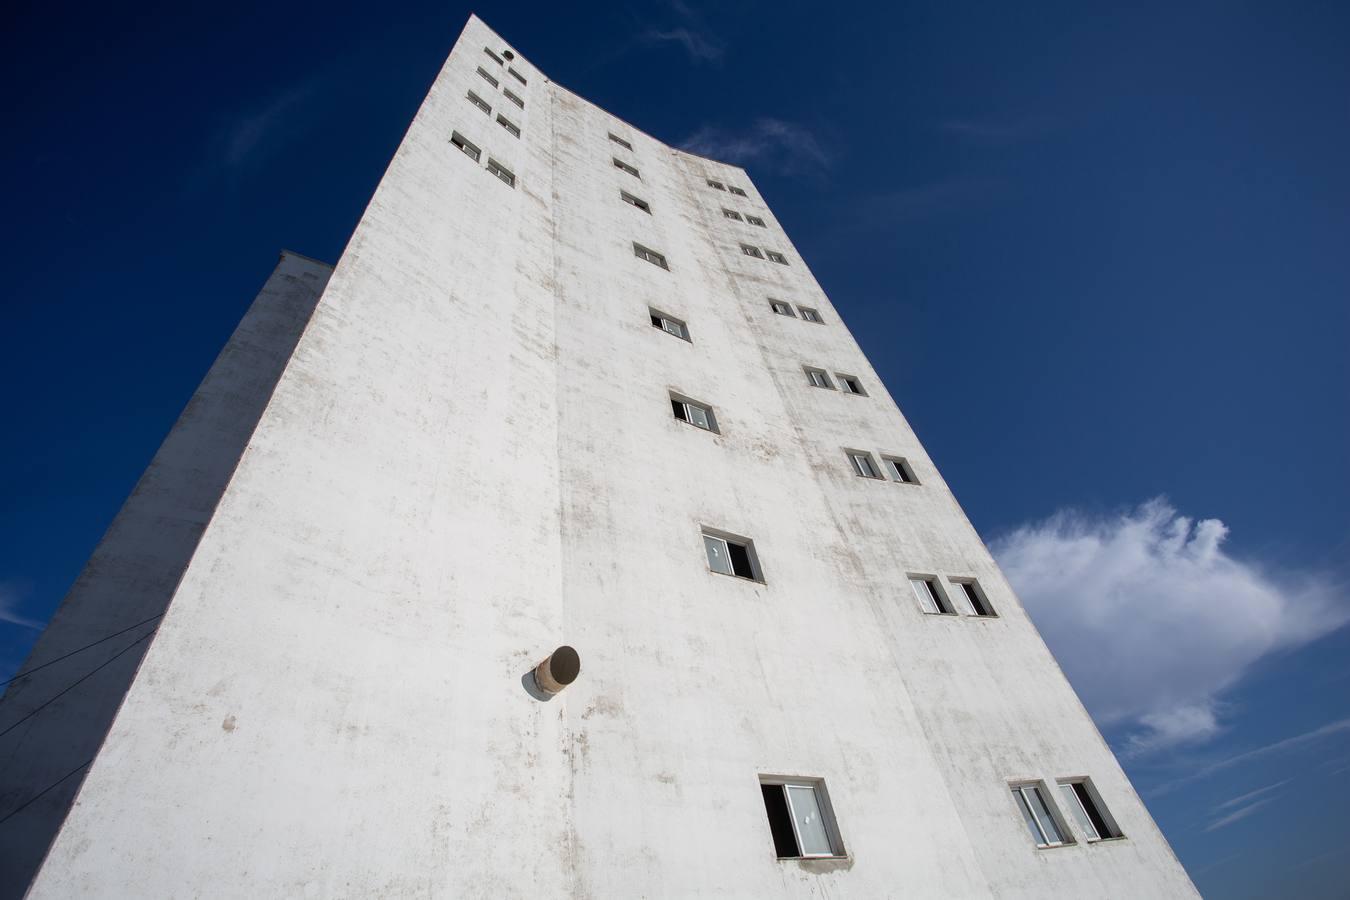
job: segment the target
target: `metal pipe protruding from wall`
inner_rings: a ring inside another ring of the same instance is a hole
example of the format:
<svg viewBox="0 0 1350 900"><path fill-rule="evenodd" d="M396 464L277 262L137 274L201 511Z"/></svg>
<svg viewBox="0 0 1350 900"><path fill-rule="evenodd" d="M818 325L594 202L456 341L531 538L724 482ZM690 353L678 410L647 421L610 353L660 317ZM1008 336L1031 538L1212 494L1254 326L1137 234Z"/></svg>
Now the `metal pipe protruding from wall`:
<svg viewBox="0 0 1350 900"><path fill-rule="evenodd" d="M580 668L579 653L570 646L562 645L535 667L534 674L536 684L541 690L550 695L555 695L578 678Z"/></svg>

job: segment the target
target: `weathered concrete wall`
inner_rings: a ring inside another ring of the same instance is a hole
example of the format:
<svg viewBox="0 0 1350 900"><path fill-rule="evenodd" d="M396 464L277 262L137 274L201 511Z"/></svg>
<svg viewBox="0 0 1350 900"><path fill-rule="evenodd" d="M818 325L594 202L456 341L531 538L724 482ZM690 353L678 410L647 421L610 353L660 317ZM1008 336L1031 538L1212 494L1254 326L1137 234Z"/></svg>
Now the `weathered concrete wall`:
<svg viewBox="0 0 1350 900"><path fill-rule="evenodd" d="M508 45L471 18L358 226L217 510L33 892L35 898L103 895L620 897L1018 896L1193 896L1189 882L917 439L743 171L672 150L557 86L517 56L524 87L482 51ZM1091 775L1127 838L1038 851L1007 792L1009 780ZM762 773L825 778L849 856L839 861L778 861L757 782ZM978 577L1000 617L925 617L910 594L906 572ZM700 525L753 537L765 574L763 585L708 572ZM582 677L548 703L529 696L520 677L560 642L581 650ZM843 447L907 456L922 484L906 486L854 477ZM713 404L722 434L708 434L671 417L669 391ZM808 387L802 364L861 376L867 398ZM773 315L768 296L820 308L823 326ZM688 321L688 343L650 326L648 305ZM785 252L789 266L741 255L740 241ZM480 64L526 102L522 111L474 72ZM633 256L634 240L667 256L668 271ZM765 217L767 229L723 218L722 206ZM448 142L457 130L484 151L477 163ZM516 173L514 189L486 172L488 156ZM747 189L745 199L706 187L707 176ZM620 189L650 202L650 215L620 201ZM523 129L519 139L494 122L499 111ZM494 107L489 117L465 99L470 89ZM612 166L614 155L639 168L640 180Z"/></svg>
<svg viewBox="0 0 1350 900"><path fill-rule="evenodd" d="M134 489L19 672L43 667L10 683L0 707L0 859L0 898L22 895L72 804L89 761L95 756L180 579L326 283L331 267L286 252Z"/></svg>

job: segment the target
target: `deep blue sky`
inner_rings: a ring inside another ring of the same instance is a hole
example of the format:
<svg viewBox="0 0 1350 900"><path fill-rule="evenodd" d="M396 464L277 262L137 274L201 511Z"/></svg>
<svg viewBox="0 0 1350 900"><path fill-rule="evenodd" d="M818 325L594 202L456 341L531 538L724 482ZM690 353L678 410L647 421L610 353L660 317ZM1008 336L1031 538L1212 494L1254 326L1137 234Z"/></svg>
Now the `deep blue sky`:
<svg viewBox="0 0 1350 900"><path fill-rule="evenodd" d="M1280 584L1317 582L1343 594L1350 554L1350 372L1350 7L1343 3L985 4L534 4L516 1L475 10L552 78L669 143L719 147L743 162L854 332L982 533L991 539L1068 507L1099 518L1165 494L1182 515L1220 519L1230 528L1225 551ZM269 4L21 5L3 30L3 271L0 366L9 436L0 446L0 618L46 620L283 248L334 261L470 9L450 4ZM1350 877L1350 735L1350 639L1344 630L1258 657L1220 697L1224 727L1204 740L1131 758L1126 766L1197 883L1209 896L1342 896ZM0 620L0 669L13 670L35 635L34 629ZM1215 828L1232 798L1266 787L1261 807ZM1303 741L1244 758L1172 788L1177 779L1256 748L1309 733ZM1133 726L1104 724L1118 747Z"/></svg>

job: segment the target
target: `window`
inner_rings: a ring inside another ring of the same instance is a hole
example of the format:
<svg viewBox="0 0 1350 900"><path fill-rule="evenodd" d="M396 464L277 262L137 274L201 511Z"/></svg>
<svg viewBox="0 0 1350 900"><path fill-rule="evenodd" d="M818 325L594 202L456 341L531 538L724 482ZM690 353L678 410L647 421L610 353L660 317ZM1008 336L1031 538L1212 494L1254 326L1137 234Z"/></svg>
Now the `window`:
<svg viewBox="0 0 1350 900"><path fill-rule="evenodd" d="M651 324L655 327L675 336L688 341L690 340L686 323L654 309L649 308Z"/></svg>
<svg viewBox="0 0 1350 900"><path fill-rule="evenodd" d="M488 48L484 47L484 52L495 62L499 65L504 65L503 61L498 55Z"/></svg>
<svg viewBox="0 0 1350 900"><path fill-rule="evenodd" d="M621 191L621 199L625 202L649 214L651 213L649 204L645 201L625 191Z"/></svg>
<svg viewBox="0 0 1350 900"><path fill-rule="evenodd" d="M883 456L883 460L890 475L896 482L906 484L919 484L915 476L912 469L906 460L902 458Z"/></svg>
<svg viewBox="0 0 1350 900"><path fill-rule="evenodd" d="M763 580L751 540L704 527L702 534L709 568L712 572L757 581Z"/></svg>
<svg viewBox="0 0 1350 900"><path fill-rule="evenodd" d="M491 114L491 106L470 90L467 95L467 97L474 105L487 114Z"/></svg>
<svg viewBox="0 0 1350 900"><path fill-rule="evenodd" d="M714 180L708 179L707 184L711 187L718 190L726 190L725 186L721 183Z"/></svg>
<svg viewBox="0 0 1350 900"><path fill-rule="evenodd" d="M776 263L787 265L788 262L785 256L775 251L770 250L766 250L765 253L768 259Z"/></svg>
<svg viewBox="0 0 1350 900"><path fill-rule="evenodd" d="M515 137L519 138L521 133L519 127L506 118L502 115L498 114L496 121L504 128Z"/></svg>
<svg viewBox="0 0 1350 900"><path fill-rule="evenodd" d="M777 856L781 859L835 857L844 856L842 844L822 780L779 779L769 776L761 776L761 791Z"/></svg>
<svg viewBox="0 0 1350 900"><path fill-rule="evenodd" d="M804 367L809 383L813 386L830 390L834 390L834 386L829 377L828 373L823 370L810 367Z"/></svg>
<svg viewBox="0 0 1350 900"><path fill-rule="evenodd" d="M619 137L612 133L609 133L608 136L611 141L613 141L626 149L631 151L633 148L630 142Z"/></svg>
<svg viewBox="0 0 1350 900"><path fill-rule="evenodd" d="M516 180L514 174L493 159L489 158L487 168L489 172L497 177L509 186L514 187Z"/></svg>
<svg viewBox="0 0 1350 900"><path fill-rule="evenodd" d="M955 585L965 598L973 615L980 617L996 617L997 615L974 579L948 579L951 583Z"/></svg>
<svg viewBox="0 0 1350 900"><path fill-rule="evenodd" d="M1123 837L1089 779L1059 781L1064 801L1089 842Z"/></svg>
<svg viewBox="0 0 1350 900"><path fill-rule="evenodd" d="M641 178L639 171L634 167L614 157L612 160L615 167L636 177Z"/></svg>
<svg viewBox="0 0 1350 900"><path fill-rule="evenodd" d="M1052 847L1072 843L1072 839L1067 836L1057 816L1053 810L1053 805L1042 783L1011 785L1011 792L1038 847Z"/></svg>
<svg viewBox="0 0 1350 900"><path fill-rule="evenodd" d="M801 314L801 318L806 321L816 323L821 323L823 322L817 310L810 308L799 306L798 308Z"/></svg>
<svg viewBox="0 0 1350 900"><path fill-rule="evenodd" d="M763 255L758 248L748 245L740 245L742 253L745 255L763 259Z"/></svg>
<svg viewBox="0 0 1350 900"><path fill-rule="evenodd" d="M882 479L882 476L871 453L864 451L852 450L850 449L846 451L856 475L861 477L875 479Z"/></svg>
<svg viewBox="0 0 1350 900"><path fill-rule="evenodd" d="M521 75L518 71L508 66L508 73L519 81L523 85L527 85L527 81L525 77Z"/></svg>
<svg viewBox="0 0 1350 900"><path fill-rule="evenodd" d="M723 208L722 212L725 218L732 219L738 221L742 221L742 216L737 212Z"/></svg>
<svg viewBox="0 0 1350 900"><path fill-rule="evenodd" d="M493 76L480 66L477 69L477 73L494 87L494 88L499 86L499 81Z"/></svg>
<svg viewBox="0 0 1350 900"><path fill-rule="evenodd" d="M761 227L766 227L765 221L759 217L747 214L745 218L748 223Z"/></svg>
<svg viewBox="0 0 1350 900"><path fill-rule="evenodd" d="M925 613L939 615L955 615L955 612L933 576L917 576L911 575L910 580L912 588L920 603L922 609Z"/></svg>
<svg viewBox="0 0 1350 900"><path fill-rule="evenodd" d="M796 316L791 305L782 301L770 299L771 309L776 313L783 316L792 317Z"/></svg>
<svg viewBox="0 0 1350 900"><path fill-rule="evenodd" d="M742 189L732 186L728 186L727 188L732 194L743 197L747 196L746 192Z"/></svg>
<svg viewBox="0 0 1350 900"><path fill-rule="evenodd" d="M525 104L523 100L508 89L503 88L503 93L506 97L520 108L524 108Z"/></svg>
<svg viewBox="0 0 1350 900"><path fill-rule="evenodd" d="M671 394L672 408L675 418L702 429L716 433L720 433L713 411L710 407L677 395Z"/></svg>
<svg viewBox="0 0 1350 900"><path fill-rule="evenodd" d="M666 259L663 255L634 242L633 246L635 255L640 258L645 260L664 269L669 269Z"/></svg>
<svg viewBox="0 0 1350 900"><path fill-rule="evenodd" d="M862 396L868 396L862 387L859 379L853 376L835 373L843 391L850 394Z"/></svg>
<svg viewBox="0 0 1350 900"><path fill-rule="evenodd" d="M479 161L481 152L479 148L466 140L459 132L454 132L451 139L451 143L475 161Z"/></svg>

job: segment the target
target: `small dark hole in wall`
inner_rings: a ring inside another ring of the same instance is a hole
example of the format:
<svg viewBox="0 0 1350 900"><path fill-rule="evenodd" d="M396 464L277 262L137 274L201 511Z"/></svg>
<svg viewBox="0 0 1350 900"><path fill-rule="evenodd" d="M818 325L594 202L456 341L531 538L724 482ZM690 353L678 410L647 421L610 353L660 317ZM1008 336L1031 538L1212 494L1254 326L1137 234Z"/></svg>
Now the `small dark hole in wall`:
<svg viewBox="0 0 1350 900"><path fill-rule="evenodd" d="M744 578L751 579L755 578L747 548L734 543L728 542L728 547L730 558L735 575Z"/></svg>

